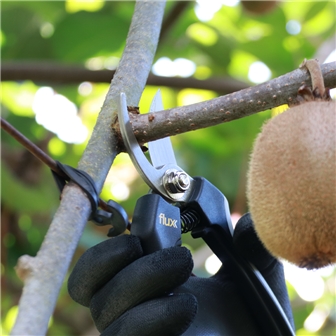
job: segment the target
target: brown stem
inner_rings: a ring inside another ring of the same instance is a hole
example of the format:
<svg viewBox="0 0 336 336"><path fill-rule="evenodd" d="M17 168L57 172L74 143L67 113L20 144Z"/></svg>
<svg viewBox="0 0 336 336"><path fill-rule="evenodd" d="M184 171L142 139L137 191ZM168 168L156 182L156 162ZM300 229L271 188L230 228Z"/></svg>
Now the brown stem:
<svg viewBox="0 0 336 336"><path fill-rule="evenodd" d="M48 166L51 170L55 172L62 177L68 180L68 176L64 172L58 168L56 161L50 157L43 151L31 141L27 138L9 123L1 117L1 128L3 129L14 138L21 144L32 154L38 159ZM108 211L108 206L103 200L99 199L99 206L104 210Z"/></svg>
<svg viewBox="0 0 336 336"><path fill-rule="evenodd" d="M110 83L115 74L115 70L91 70L87 69L82 66L65 64L53 62L29 62L25 61L19 62L7 62L1 63L1 81L12 81L31 80L37 82L49 83L50 85L59 84L77 84L86 81L96 83ZM149 74L147 82L147 85L164 86L180 89L188 87L189 88L203 89L216 91L220 94L224 94L240 90L249 87L246 83L229 77L219 78L212 78L204 80L199 80L192 77L187 78L171 77L165 77Z"/></svg>
<svg viewBox="0 0 336 336"><path fill-rule="evenodd" d="M311 81L309 73L305 70L301 69L297 69L293 71L264 83L210 100L194 104L169 109L161 111L155 113L155 119L152 115L146 114L130 115L133 129L136 137L141 144L161 138L208 127L246 117L259 112L285 104L292 104L297 102L297 97L298 89L304 84L311 85ZM321 69L326 87L332 88L336 87L336 62L322 64ZM114 128L116 132L120 133L118 123L115 123Z"/></svg>
<svg viewBox="0 0 336 336"><path fill-rule="evenodd" d="M9 123L1 117L1 128L3 129L14 138L21 144L31 153L37 158L44 163L52 170L62 177L67 178L65 174L58 168L56 162L37 146L31 141L27 138Z"/></svg>

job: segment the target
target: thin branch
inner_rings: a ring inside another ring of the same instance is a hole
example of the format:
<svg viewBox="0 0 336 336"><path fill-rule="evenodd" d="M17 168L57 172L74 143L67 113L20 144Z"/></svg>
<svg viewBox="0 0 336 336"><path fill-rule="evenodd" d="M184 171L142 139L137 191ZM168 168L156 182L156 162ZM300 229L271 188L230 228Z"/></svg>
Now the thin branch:
<svg viewBox="0 0 336 336"><path fill-rule="evenodd" d="M17 271L25 283L19 305L19 312L11 335L41 335L46 333L49 319L53 312L60 289L77 245L91 211L90 202L80 188L75 185L68 184L64 189L61 202L42 245L36 257L22 256L18 261ZM153 59L159 36L165 3L164 1L146 1L142 0L137 2L123 55L118 69L115 75L88 145L79 164L79 168L91 175L100 191L112 163L118 153L117 140L111 128L112 121L117 117L117 100L121 91L126 92L130 104L137 105L144 87Z"/></svg>
<svg viewBox="0 0 336 336"><path fill-rule="evenodd" d="M65 178L66 178L66 176L57 166L56 162L51 158L43 151L31 141L27 138L9 123L1 117L1 128L3 129L14 138L37 158L58 174Z"/></svg>
<svg viewBox="0 0 336 336"><path fill-rule="evenodd" d="M22 145L32 154L38 159L46 165L53 171L68 181L68 176L58 167L56 161L54 160L36 145L5 120L1 117L1 128L3 129L15 139ZM100 208L106 211L109 211L109 208L106 203L101 199L99 199L99 204Z"/></svg>
<svg viewBox="0 0 336 336"><path fill-rule="evenodd" d="M139 142L143 143L165 137L170 136L235 120L241 118L285 104L294 104L296 101L297 92L300 86L304 84L311 86L311 81L309 73L306 69L298 69L262 84L210 100L195 104L169 109L155 113L155 117L148 114L130 115L134 132ZM336 62L326 63L321 65L325 86L329 88L336 88ZM120 132L118 122L114 126L116 132Z"/></svg>
<svg viewBox="0 0 336 336"><path fill-rule="evenodd" d="M190 88L207 90L211 90L216 92L220 94L225 94L230 93L244 89L248 88L248 84L230 77L217 78L215 77L203 80L199 80L195 78L191 77L186 78L174 77L168 77L156 76L150 73L147 84L150 85L161 86L159 87L165 86L178 89Z"/></svg>
<svg viewBox="0 0 336 336"><path fill-rule="evenodd" d="M90 70L78 65L69 65L52 62L29 62L25 61L19 62L9 62L3 61L1 67L1 81L13 81L30 80L51 85L54 84L78 84L85 81L96 83L111 83L111 78L115 75L115 70ZM211 90L215 91L221 94L231 93L248 87L246 83L229 77L221 78L212 78L204 80L199 80L192 77L187 78L171 77L163 77L150 74L147 81L147 85L164 86L180 89L185 88L193 88Z"/></svg>

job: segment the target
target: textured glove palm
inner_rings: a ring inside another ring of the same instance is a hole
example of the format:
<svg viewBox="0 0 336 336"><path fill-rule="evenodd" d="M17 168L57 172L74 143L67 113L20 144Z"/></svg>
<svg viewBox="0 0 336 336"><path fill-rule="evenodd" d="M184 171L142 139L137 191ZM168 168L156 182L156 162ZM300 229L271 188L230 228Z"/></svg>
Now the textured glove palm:
<svg viewBox="0 0 336 336"><path fill-rule="evenodd" d="M190 251L183 247L173 247L144 256L139 239L131 235L123 235L104 241L85 252L76 265L69 279L68 287L71 297L80 304L89 307L94 321L102 335L135 335L139 336L162 335L185 335L190 336L203 335L261 335L260 330L249 310L239 289L231 277L230 264L224 262L219 272L211 278L199 278L191 275L193 263ZM281 264L266 251L255 234L249 214L241 218L236 227L234 237L234 245L237 250L255 264L274 292L292 324L292 317Z"/></svg>

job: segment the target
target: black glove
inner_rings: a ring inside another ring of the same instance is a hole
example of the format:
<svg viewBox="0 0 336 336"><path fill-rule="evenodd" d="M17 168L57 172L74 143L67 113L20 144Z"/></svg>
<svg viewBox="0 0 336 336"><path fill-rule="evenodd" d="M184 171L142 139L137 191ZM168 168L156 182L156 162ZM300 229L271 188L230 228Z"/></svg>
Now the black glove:
<svg viewBox="0 0 336 336"><path fill-rule="evenodd" d="M190 275L194 264L190 253L185 247L174 247L158 251L149 255L143 256L141 245L137 237L130 235L123 235L104 241L85 252L76 265L69 279L68 287L71 297L79 303L90 308L93 319L99 331L104 335L140 336L161 335L184 335L188 336L207 335L261 335L260 330L246 304L240 290L232 279L230 264L224 262L218 273L211 278L200 278ZM293 321L285 284L282 265L265 250L255 233L249 214L241 218L237 224L233 239L235 248L252 262L260 271L278 299L292 325Z"/></svg>

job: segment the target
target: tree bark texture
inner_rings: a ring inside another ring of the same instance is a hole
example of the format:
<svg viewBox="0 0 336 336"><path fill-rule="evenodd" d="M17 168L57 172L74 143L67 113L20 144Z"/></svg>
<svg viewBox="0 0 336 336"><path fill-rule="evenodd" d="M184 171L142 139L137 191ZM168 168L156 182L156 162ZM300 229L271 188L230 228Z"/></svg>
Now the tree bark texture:
<svg viewBox="0 0 336 336"><path fill-rule="evenodd" d="M46 333L49 319L53 312L59 292L75 250L91 211L90 202L80 188L70 183L64 189L61 202L42 245L36 257L22 256L19 260L17 267L17 272L24 281L23 292L19 304L19 313L11 335L41 335ZM78 167L92 176L100 190L113 161L118 152L117 143L111 125L117 114L116 103L121 91L126 93L130 104L137 105L146 82L152 63L159 37L165 3L164 1L137 1L136 6L126 44L125 50L101 111L91 138Z"/></svg>
<svg viewBox="0 0 336 336"><path fill-rule="evenodd" d="M311 79L308 71L302 67L291 72L264 83L204 102L168 109L163 111L155 112L155 116L152 114L140 114L138 115L130 114L133 129L136 137L140 143L143 143L161 138L216 125L222 123L232 121L241 118L285 104L296 104L297 91L303 85L311 86ZM336 62L326 63L321 65L321 69L326 87L331 88L336 88ZM115 128L118 133L119 124L115 124Z"/></svg>

